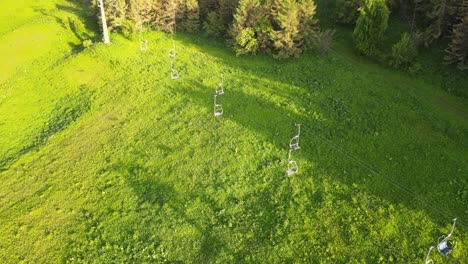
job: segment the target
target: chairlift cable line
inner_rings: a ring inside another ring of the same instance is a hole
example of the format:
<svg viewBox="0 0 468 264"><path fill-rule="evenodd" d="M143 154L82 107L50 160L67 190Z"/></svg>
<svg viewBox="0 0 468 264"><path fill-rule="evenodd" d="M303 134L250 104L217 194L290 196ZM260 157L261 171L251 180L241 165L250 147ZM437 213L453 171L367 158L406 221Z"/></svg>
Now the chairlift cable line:
<svg viewBox="0 0 468 264"><path fill-rule="evenodd" d="M441 209L440 206L433 205L425 199L418 196L415 192L408 189L389 179L389 177L378 171L373 167L362 161L358 158L350 154L344 150L342 148L331 143L331 141L316 134L315 135L321 138L330 143L328 144L330 145L338 150L344 155L358 163L369 171L376 175L379 175L384 180L388 182L393 185L401 191L409 195L414 198L432 211L440 214L444 216L444 220L450 214L445 210ZM272 110L280 114L281 117L285 114L274 108ZM458 223L459 226L463 227L465 226L459 222Z"/></svg>
<svg viewBox="0 0 468 264"><path fill-rule="evenodd" d="M454 218L452 227L450 232L447 236L443 235L439 238L436 245L437 250L440 254L445 255L449 254L455 247L455 245L450 239L453 234L457 218ZM348 190L349 195L359 195L359 191L364 191L353 186L347 185L349 189ZM426 256L426 264L432 264L434 263L430 257L430 252L435 246L431 246ZM368 202L370 201L366 199L366 204L370 207L374 208L375 212L379 212L381 209L376 207L372 204ZM402 214L403 219L407 222L412 222L408 219L409 215L405 214ZM398 228L403 231L402 225L398 225ZM353 156L345 152L346 153L340 152L348 156ZM335 144L332 148L337 149ZM425 201L422 199L417 199L420 201Z"/></svg>
<svg viewBox="0 0 468 264"><path fill-rule="evenodd" d="M352 155L333 143L329 140L316 134L314 134L318 137L328 142L327 144L332 147L339 151L340 153L359 164L366 169L372 173L376 175L383 176L380 178L385 180L399 189L419 201L423 202L423 206L424 205L436 212L446 217L450 214L446 211L438 207L429 204L425 199L421 198L416 194L412 191L398 184L393 181L388 179L388 177L383 174L359 159L353 155ZM465 230L466 227L458 222L458 226L462 226Z"/></svg>
<svg viewBox="0 0 468 264"><path fill-rule="evenodd" d="M430 211L436 212L444 216L445 220L449 214L449 213L438 206L433 205L425 199L418 196L412 191L402 186L391 180L386 176L382 173L378 171L373 167L362 161L358 158L350 154L340 147L334 144L329 140L323 137L316 133L314 135L328 142L328 145L333 147L338 150L344 155L358 163L369 171L376 175L382 176L381 178L385 180L407 194L419 201L423 202L422 204L426 206L432 210ZM284 113L281 113L278 109L273 108L273 110L280 114L284 116ZM458 221L458 226L462 227L466 230L466 227ZM431 202L434 203L436 202Z"/></svg>
<svg viewBox="0 0 468 264"><path fill-rule="evenodd" d="M418 196L412 191L404 187L389 179L383 173L379 172L373 167L362 161L358 158L350 154L340 147L334 144L329 140L323 137L316 133L314 135L328 142L328 145L335 148L345 156L352 160L353 160L369 171L376 175L379 175L384 180L388 182L417 200L422 202L422 204L432 211L444 216L444 219L447 219L447 215L451 215L446 211L442 209L438 206L433 205L425 199ZM285 114L274 108L270 108L277 113L281 116ZM462 228L466 229L466 227L458 221L458 226L462 227ZM433 204L436 202L432 202Z"/></svg>

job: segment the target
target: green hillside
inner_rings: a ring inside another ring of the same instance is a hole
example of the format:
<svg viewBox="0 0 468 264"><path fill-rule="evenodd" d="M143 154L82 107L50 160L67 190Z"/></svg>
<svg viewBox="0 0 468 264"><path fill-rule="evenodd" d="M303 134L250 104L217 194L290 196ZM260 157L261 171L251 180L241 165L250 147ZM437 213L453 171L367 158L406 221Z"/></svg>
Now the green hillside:
<svg viewBox="0 0 468 264"><path fill-rule="evenodd" d="M176 34L178 80L171 80L168 52L172 46L171 35L159 32L145 32L142 37L148 40L148 51L140 51L138 39L129 40L116 33L111 34L111 45L96 43L86 50L67 24L69 16L84 20L91 39L99 41L96 22L90 19L86 7L72 1L7 1L0 12L0 134L0 263L398 263L423 263L430 245L436 245L438 237L449 233L453 218L458 218L453 238L458 245L447 258L432 251L434 263L468 263L468 105L466 99L448 94L438 83L381 66L356 55L347 46L348 32L339 32L338 41L331 53L323 58L313 51L295 59L277 60L265 55L238 57L222 44L196 34ZM298 174L286 177L289 141L297 132L296 123L301 123L300 149L291 153L299 168ZM226 93L217 97L224 110L223 116L213 117L213 96L223 74Z"/></svg>

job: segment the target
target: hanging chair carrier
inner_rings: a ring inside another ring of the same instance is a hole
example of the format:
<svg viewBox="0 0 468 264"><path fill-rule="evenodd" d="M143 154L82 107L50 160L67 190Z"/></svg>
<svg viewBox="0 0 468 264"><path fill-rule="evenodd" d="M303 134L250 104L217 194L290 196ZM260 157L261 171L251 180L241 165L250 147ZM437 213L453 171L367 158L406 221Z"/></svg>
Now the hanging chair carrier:
<svg viewBox="0 0 468 264"><path fill-rule="evenodd" d="M170 74L171 80L177 80L179 78L179 74L177 70L173 67L173 61L171 61L171 70Z"/></svg>
<svg viewBox="0 0 468 264"><path fill-rule="evenodd" d="M286 176L290 176L297 173L298 171L298 167L297 162L291 159L291 154L292 150L290 148L288 156L288 170L286 172Z"/></svg>
<svg viewBox="0 0 468 264"><path fill-rule="evenodd" d="M170 49L169 54L169 58L174 59L176 56L176 51L174 47Z"/></svg>
<svg viewBox="0 0 468 264"><path fill-rule="evenodd" d="M142 51L146 51L148 47L148 40L146 39L142 40L140 40L140 50Z"/></svg>
<svg viewBox="0 0 468 264"><path fill-rule="evenodd" d="M223 113L223 109L221 104L217 104L217 95L214 95L214 114L215 118L217 116L221 116Z"/></svg>
<svg viewBox="0 0 468 264"><path fill-rule="evenodd" d="M216 87L216 94L220 95L224 94L224 77L225 76L221 75L221 81Z"/></svg>
<svg viewBox="0 0 468 264"><path fill-rule="evenodd" d="M294 151L300 149L299 141L300 137L300 126L302 125L298 124L294 124L298 127L298 134L293 137L290 141L290 149Z"/></svg>
<svg viewBox="0 0 468 264"><path fill-rule="evenodd" d="M446 236L442 235L444 236L439 237L437 247L438 252L442 254L443 255L447 255L453 250L455 246L454 242L450 240L454 230L457 218L456 218L454 219L453 220L453 225L450 233Z"/></svg>

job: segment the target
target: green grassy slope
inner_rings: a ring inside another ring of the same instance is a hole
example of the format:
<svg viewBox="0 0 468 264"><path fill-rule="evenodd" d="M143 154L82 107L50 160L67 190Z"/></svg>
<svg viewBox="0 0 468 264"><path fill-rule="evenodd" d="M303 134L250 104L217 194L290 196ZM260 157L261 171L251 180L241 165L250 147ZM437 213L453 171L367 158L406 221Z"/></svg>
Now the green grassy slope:
<svg viewBox="0 0 468 264"><path fill-rule="evenodd" d="M436 263L467 263L467 136L466 101L448 95L434 85L369 63L341 49L325 58L310 54L296 60L278 61L266 57L236 58L228 51L202 38L186 35L177 36L177 65L182 77L176 81L169 80L169 37L159 33L146 33L150 44L148 52L140 52L138 44L114 35L110 46L98 44L91 49L76 54L77 39L60 24L60 19L36 13L12 23L19 29L0 35L0 52L13 67L1 77L0 92L0 259L1 263L38 262L203 262L237 263L241 262L384 263L420 263L440 235L449 232L451 217L459 217L460 225L455 232L457 248L447 259L432 253ZM302 123L301 149L293 154L301 169L297 176L285 177L289 139L295 134L294 122ZM226 113L217 119L212 116L213 92L221 73L225 76L226 94L218 98ZM70 2L58 2L49 10L59 18L81 14L80 8ZM47 29L42 42L13 45L25 36L36 36L38 28Z"/></svg>

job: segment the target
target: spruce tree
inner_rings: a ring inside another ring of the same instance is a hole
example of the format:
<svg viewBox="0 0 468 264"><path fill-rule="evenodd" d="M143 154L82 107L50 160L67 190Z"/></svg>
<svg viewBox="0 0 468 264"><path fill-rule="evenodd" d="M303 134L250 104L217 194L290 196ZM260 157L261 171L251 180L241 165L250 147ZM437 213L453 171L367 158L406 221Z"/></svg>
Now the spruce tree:
<svg viewBox="0 0 468 264"><path fill-rule="evenodd" d="M198 0L200 18L202 22L207 21L208 18L208 14L211 12L217 11L218 9L218 4L217 6L218 0Z"/></svg>
<svg viewBox="0 0 468 264"><path fill-rule="evenodd" d="M385 32L388 26L389 10L386 4L385 0L366 0L365 5L359 9L360 15L357 21L353 34L354 41L357 49L364 54L371 56L378 55L378 47L383 38Z"/></svg>
<svg viewBox="0 0 468 264"><path fill-rule="evenodd" d="M206 33L210 36L216 37L220 37L226 34L228 28L233 24L234 14L238 5L239 0L220 0L210 5L210 0L201 0L204 1L209 1L205 4L209 9L207 15L203 19L203 27Z"/></svg>
<svg viewBox="0 0 468 264"><path fill-rule="evenodd" d="M237 6L238 6L239 0L218 0L218 7L217 11L220 17L223 21L226 27L232 23Z"/></svg>
<svg viewBox="0 0 468 264"><path fill-rule="evenodd" d="M185 22L185 30L188 32L196 32L199 30L200 26L199 8L198 4L198 0L186 0L185 5L186 3L186 14L184 24Z"/></svg>
<svg viewBox="0 0 468 264"><path fill-rule="evenodd" d="M299 2L299 4L300 34L303 41L303 49L306 50L310 49L314 47L315 40L319 31L316 18L315 19L316 7L314 0L306 0Z"/></svg>
<svg viewBox="0 0 468 264"><path fill-rule="evenodd" d="M460 20L458 24L454 26L452 35L451 42L446 50L446 55L444 58L445 64L457 64L457 68L464 70L468 69L468 0L465 0L463 4L459 10L459 16Z"/></svg>
<svg viewBox="0 0 468 264"><path fill-rule="evenodd" d="M418 20L419 28L423 35L425 45L427 46L435 40L439 39L440 37L449 35L456 20L457 11L463 0L414 0L416 11L418 15Z"/></svg>
<svg viewBox="0 0 468 264"><path fill-rule="evenodd" d="M258 26L260 21L265 17L265 10L263 5L262 7L260 0L240 0L239 5L234 16L234 20L233 25L231 30L231 34L233 41L233 46L237 56L247 54L253 54L257 53L259 47L258 43L258 39L262 33L257 26Z"/></svg>
<svg viewBox="0 0 468 264"><path fill-rule="evenodd" d="M213 11L209 12L204 23L203 24L203 29L208 36L211 36L217 38L221 37L225 34L227 29L222 18L220 16L217 11Z"/></svg>
<svg viewBox="0 0 468 264"><path fill-rule="evenodd" d="M349 24L351 25L355 23L359 16L359 12L358 9L362 6L364 5L364 0L336 0L335 2L334 13L334 19L339 23L345 24Z"/></svg>
<svg viewBox="0 0 468 264"><path fill-rule="evenodd" d="M177 14L177 8L178 8L176 0L165 0L164 7L165 12L164 15L164 21L165 31L172 33L176 32L176 24L177 18L176 20Z"/></svg>
<svg viewBox="0 0 468 264"><path fill-rule="evenodd" d="M306 50L313 47L315 37L317 33L316 26L316 21L314 17L316 8L315 4L313 0L304 0L300 1L294 0L273 0L271 7L270 6L273 28L274 29L270 35L276 52L275 56L278 58L287 58L293 56L297 56Z"/></svg>
<svg viewBox="0 0 468 264"><path fill-rule="evenodd" d="M277 51L276 57L281 58L287 58L291 56L296 56L301 53L300 47L302 44L301 40L299 37L299 27L300 23L299 16L299 9L297 4L295 0L282 0L280 1L276 1L276 10L278 10L277 16L275 17L275 21L279 28L278 30L274 30L271 34L271 39L272 37L274 47Z"/></svg>

